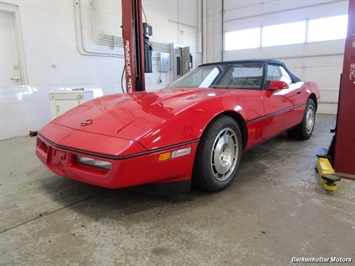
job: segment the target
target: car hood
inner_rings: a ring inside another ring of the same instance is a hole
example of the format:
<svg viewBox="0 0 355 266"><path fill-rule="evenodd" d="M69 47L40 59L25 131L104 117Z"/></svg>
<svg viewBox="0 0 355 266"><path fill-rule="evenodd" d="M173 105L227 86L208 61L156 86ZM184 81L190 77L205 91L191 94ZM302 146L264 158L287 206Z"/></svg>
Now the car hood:
<svg viewBox="0 0 355 266"><path fill-rule="evenodd" d="M142 136L152 134L161 127L166 126L168 120L176 121L176 115L203 100L208 98L215 97L225 94L230 94L230 90L202 89L194 89L187 88L183 89L165 89L154 92L136 92L125 94L115 94L102 97L89 101L72 109L61 116L53 120L52 123L76 130L114 137L139 141ZM142 143L147 149L158 148L146 143Z"/></svg>

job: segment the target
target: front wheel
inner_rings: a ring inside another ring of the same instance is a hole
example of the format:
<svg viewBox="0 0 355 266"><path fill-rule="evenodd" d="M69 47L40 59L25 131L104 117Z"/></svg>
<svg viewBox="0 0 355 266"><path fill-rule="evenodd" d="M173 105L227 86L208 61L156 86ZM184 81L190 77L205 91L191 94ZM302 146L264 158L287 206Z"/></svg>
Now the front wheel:
<svg viewBox="0 0 355 266"><path fill-rule="evenodd" d="M288 136L295 139L305 140L310 138L313 132L315 124L315 114L316 112L314 100L310 99L307 102L307 103L303 119L301 123L295 127L287 131Z"/></svg>
<svg viewBox="0 0 355 266"><path fill-rule="evenodd" d="M242 149L242 141L241 132L239 127L235 120L230 117L224 116L212 122L205 131L200 141L195 160L192 182L193 182L193 186L206 191L221 191L230 185L235 177L241 157Z"/></svg>

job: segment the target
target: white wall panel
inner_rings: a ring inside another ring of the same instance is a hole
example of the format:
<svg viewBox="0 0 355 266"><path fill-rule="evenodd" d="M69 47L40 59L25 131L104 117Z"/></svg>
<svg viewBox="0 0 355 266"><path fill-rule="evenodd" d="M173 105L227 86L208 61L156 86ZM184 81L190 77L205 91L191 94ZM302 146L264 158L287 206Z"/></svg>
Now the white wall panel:
<svg viewBox="0 0 355 266"><path fill-rule="evenodd" d="M205 15L207 19L205 27L206 28L205 32L206 36L204 36L206 41L203 45L204 53L205 57L204 58L204 63L208 62L219 61L221 60L222 52L222 43L221 39L222 25L222 19L221 15L222 5L222 1L205 1L204 3L206 6L207 11Z"/></svg>
<svg viewBox="0 0 355 266"><path fill-rule="evenodd" d="M322 5L317 5L308 8L308 18L311 19L316 19L325 17L336 16L340 15L347 14L348 10L348 0L343 0L339 1L327 1L330 2Z"/></svg>
<svg viewBox="0 0 355 266"><path fill-rule="evenodd" d="M255 28L260 27L262 23L259 17L253 17L251 18L247 18L240 20L233 20L225 21L224 26L224 31L226 32L240 30Z"/></svg>

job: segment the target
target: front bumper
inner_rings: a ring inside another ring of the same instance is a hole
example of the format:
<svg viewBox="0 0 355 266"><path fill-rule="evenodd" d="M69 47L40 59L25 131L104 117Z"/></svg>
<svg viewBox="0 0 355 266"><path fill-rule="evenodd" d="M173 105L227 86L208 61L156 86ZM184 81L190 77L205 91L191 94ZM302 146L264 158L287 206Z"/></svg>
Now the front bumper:
<svg viewBox="0 0 355 266"><path fill-rule="evenodd" d="M118 156L113 153L109 154L102 150L101 152L79 149L77 144L75 148L66 146L61 143L56 143L39 134L37 138L36 149L36 154L41 161L53 172L59 175L97 186L114 189L154 183L170 183L189 180L191 179L193 164L198 142L197 141L174 146L170 148L141 152L131 155ZM191 147L191 152L183 156L159 162L159 158L162 153L172 152L187 147ZM94 142L98 144L105 142L116 143L119 139L107 136L90 134L89 136L84 132L82 132L86 139L92 137L88 143ZM107 163L110 167L106 168L82 163L78 158L83 157Z"/></svg>

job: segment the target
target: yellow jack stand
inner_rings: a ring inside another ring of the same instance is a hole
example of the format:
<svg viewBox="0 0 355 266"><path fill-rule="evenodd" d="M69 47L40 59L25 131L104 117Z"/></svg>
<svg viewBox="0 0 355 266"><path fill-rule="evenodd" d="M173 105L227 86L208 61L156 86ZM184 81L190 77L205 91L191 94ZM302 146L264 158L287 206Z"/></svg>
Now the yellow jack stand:
<svg viewBox="0 0 355 266"><path fill-rule="evenodd" d="M321 179L321 183L326 190L334 191L337 190L337 186L336 181L340 181L341 179L339 176L335 175L335 172L331 164L328 159L329 158L319 156L317 161L317 165L316 169L319 174Z"/></svg>

